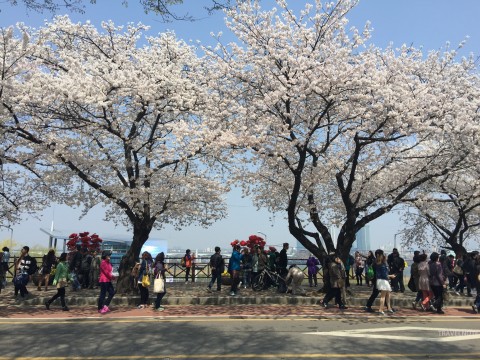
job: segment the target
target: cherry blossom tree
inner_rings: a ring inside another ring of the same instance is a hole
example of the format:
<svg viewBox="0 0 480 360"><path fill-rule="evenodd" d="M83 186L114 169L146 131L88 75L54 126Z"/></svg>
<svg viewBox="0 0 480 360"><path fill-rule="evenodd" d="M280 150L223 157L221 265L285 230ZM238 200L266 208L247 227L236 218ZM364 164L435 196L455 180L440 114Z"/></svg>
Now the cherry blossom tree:
<svg viewBox="0 0 480 360"><path fill-rule="evenodd" d="M458 171L440 179L436 179L424 185L420 194L412 202L413 210L406 212L403 217L405 226L402 236L403 243L408 246L412 245L429 247L440 245L455 252L456 256L461 257L467 253L467 243L479 245L478 238L480 234L480 175L478 166L473 166Z"/></svg>
<svg viewBox="0 0 480 360"><path fill-rule="evenodd" d="M87 210L100 202L107 207L106 219L128 226L133 230L133 241L129 251L120 266L119 291L127 291L129 272L153 228L159 229L167 223L179 228L187 224L196 223L206 226L225 215L224 194L227 189L222 183L222 174L215 170L226 132L217 126L211 103L215 101L215 96L208 93L205 83L209 71L195 54L195 50L176 38L172 32L152 37L141 37L147 26L130 24L124 31L112 23L104 23L102 32L88 24L72 23L68 17L59 17L30 35L31 53L23 67L24 73L11 81L15 91L3 105L2 112L8 115L2 125L3 131L14 135L21 140L27 153L39 154L55 171L56 177L50 184L56 184L59 177L79 180L63 191L62 200L71 206L84 205ZM146 43L139 47L140 39Z"/></svg>
<svg viewBox="0 0 480 360"><path fill-rule="evenodd" d="M210 86L216 89L223 102L218 102L219 112L229 113L229 129L237 133L235 147L243 150L234 173L235 178L243 187L246 195L252 196L256 204L273 212L286 212L289 231L307 249L321 259L333 251L346 260L357 231L405 201L425 182L444 175L463 162L467 155L466 151L453 151L447 146L454 136L462 136L463 125L475 116L479 100L472 95L477 86L473 59L456 62L456 50L446 49L444 53L434 52L425 55L422 51L409 47L381 49L366 44L370 35L369 24L361 31L354 28L348 29L346 16L358 1L342 0L331 3L317 2L296 15L288 7L285 1L279 0L275 9L263 11L258 2L246 3L228 12L227 24L240 43L222 44L220 36L217 47L205 49L217 70ZM330 231L331 225L340 228L338 239L333 239ZM448 129L450 133L448 140L443 136Z"/></svg>

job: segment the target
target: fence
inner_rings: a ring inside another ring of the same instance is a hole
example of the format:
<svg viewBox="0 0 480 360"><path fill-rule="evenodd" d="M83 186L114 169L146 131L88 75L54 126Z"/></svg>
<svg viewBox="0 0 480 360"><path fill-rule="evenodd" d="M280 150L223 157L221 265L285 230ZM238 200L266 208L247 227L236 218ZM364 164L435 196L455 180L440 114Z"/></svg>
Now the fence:
<svg viewBox="0 0 480 360"><path fill-rule="evenodd" d="M184 280L186 272L186 268L181 265L181 257L168 257L165 260L168 268L167 275L171 280L169 281L177 282ZM211 278L212 272L207 259L201 259L193 263L190 275L193 281L207 281ZM308 270L306 264L307 259L295 258L289 258L288 260L289 264L296 264L308 277ZM11 281L14 271L14 265L18 257L14 257L9 263L9 270L7 273L7 281ZM38 266L40 269L42 262L42 257L35 257ZM349 273L349 278L354 280L355 275L352 267ZM323 273L320 268L317 276L321 281L323 278ZM228 267L229 258L225 257L226 267Z"/></svg>

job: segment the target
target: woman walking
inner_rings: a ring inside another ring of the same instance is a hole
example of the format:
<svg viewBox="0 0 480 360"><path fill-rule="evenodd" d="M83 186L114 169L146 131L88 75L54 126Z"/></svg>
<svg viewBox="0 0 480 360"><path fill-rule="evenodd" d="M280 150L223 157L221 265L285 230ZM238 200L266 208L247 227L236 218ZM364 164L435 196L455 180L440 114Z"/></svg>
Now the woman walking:
<svg viewBox="0 0 480 360"><path fill-rule="evenodd" d="M166 269L165 262L164 263L165 256L163 252L161 252L155 257L154 272L155 278L159 278L163 279L164 286L163 288L163 292L161 292L157 293L154 310L157 311L163 311L165 307L161 306L161 301L165 295L166 293L166 281L165 273Z"/></svg>
<svg viewBox="0 0 480 360"><path fill-rule="evenodd" d="M424 254L419 255L418 274L418 288L422 293L423 300L420 305L423 311L434 308L430 304L430 300L432 299L433 295L430 285L430 279L429 281L430 275L429 266L427 262L427 256L428 255Z"/></svg>
<svg viewBox="0 0 480 360"><path fill-rule="evenodd" d="M444 314L443 307L443 289L446 285L445 278L442 267L442 265L439 260L439 255L437 252L433 252L430 256L429 268L430 276L430 285L434 294L435 298L434 306L437 314Z"/></svg>
<svg viewBox="0 0 480 360"><path fill-rule="evenodd" d="M110 262L111 251L107 250L104 250L101 257L102 261L100 267L99 286L100 284L100 295L98 301L98 311L100 314L104 314L110 311L109 306L112 299L115 294L115 291L112 282L115 278L112 272L113 268ZM109 296L105 302L105 298L108 291Z"/></svg>
<svg viewBox="0 0 480 360"><path fill-rule="evenodd" d="M391 297L390 295L392 290L390 285L389 280L395 278L395 275L388 275L388 268L385 255L382 253L378 253L377 255L375 264L376 284L377 289L380 291L380 301L379 312L381 315L385 315L384 310L384 306L386 302L387 306L387 310L390 314L394 312L391 306Z"/></svg>
<svg viewBox="0 0 480 360"><path fill-rule="evenodd" d="M56 285L57 289L57 293L51 297L48 301L45 302L46 309L50 311L50 305L58 298L60 298L62 309L64 311L69 311L69 309L66 305L65 296L67 284L70 279L70 274L66 263L67 257L67 253L62 253L58 260L58 264L56 268L55 276L53 281L53 285Z"/></svg>

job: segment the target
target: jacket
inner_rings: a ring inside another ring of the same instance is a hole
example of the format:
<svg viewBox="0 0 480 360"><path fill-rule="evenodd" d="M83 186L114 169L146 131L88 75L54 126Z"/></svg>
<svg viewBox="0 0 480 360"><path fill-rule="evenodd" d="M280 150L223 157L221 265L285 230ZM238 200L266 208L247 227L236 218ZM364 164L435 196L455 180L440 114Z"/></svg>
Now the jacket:
<svg viewBox="0 0 480 360"><path fill-rule="evenodd" d="M441 263L439 262L434 262L430 261L428 265L429 265L429 270L430 276L429 281L430 279L430 286L443 286L445 279L443 272Z"/></svg>
<svg viewBox="0 0 480 360"><path fill-rule="evenodd" d="M419 277L418 284L418 289L421 291L431 291L430 282L430 275L429 266L427 262L428 261L423 261L418 264L418 273Z"/></svg>
<svg viewBox="0 0 480 360"><path fill-rule="evenodd" d="M114 277L113 276L112 272L113 268L111 264L108 260L104 259L106 260L102 260L100 267L100 272L99 281L100 283L104 283L111 282Z"/></svg>
<svg viewBox="0 0 480 360"><path fill-rule="evenodd" d="M64 262L59 262L56 268L54 280L55 283L57 283L61 280L65 280L66 281L70 280L70 275L69 270L66 263Z"/></svg>
<svg viewBox="0 0 480 360"><path fill-rule="evenodd" d="M318 271L317 265L319 265L319 261L314 256L310 256L307 260L306 264L308 268L308 273L309 275L313 275L317 273Z"/></svg>
<svg viewBox="0 0 480 360"><path fill-rule="evenodd" d="M345 280L345 268L340 264L334 261L332 261L329 266L330 286L333 288L339 288L343 287Z"/></svg>
<svg viewBox="0 0 480 360"><path fill-rule="evenodd" d="M229 270L234 271L234 270L238 271L241 269L240 264L241 261L243 257L243 255L239 253L240 252L234 250L232 253L229 264Z"/></svg>

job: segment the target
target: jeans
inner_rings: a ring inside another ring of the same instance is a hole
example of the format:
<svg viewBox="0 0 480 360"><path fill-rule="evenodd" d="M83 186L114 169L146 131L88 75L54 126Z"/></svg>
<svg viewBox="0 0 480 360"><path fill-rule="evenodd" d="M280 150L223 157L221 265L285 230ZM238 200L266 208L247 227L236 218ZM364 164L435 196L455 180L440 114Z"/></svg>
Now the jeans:
<svg viewBox="0 0 480 360"><path fill-rule="evenodd" d="M157 296L155 302L155 309L158 309L160 307L161 301L165 295L166 293L166 286L163 293L157 293Z"/></svg>
<svg viewBox="0 0 480 360"><path fill-rule="evenodd" d="M323 301L324 304L327 304L334 296L336 303L340 306L344 305L343 304L341 296L341 288L331 288L324 298Z"/></svg>
<svg viewBox="0 0 480 360"><path fill-rule="evenodd" d="M316 285L317 287L317 274L315 273L313 274L309 273L308 276L309 285L311 288L314 282L315 287Z"/></svg>
<svg viewBox="0 0 480 360"><path fill-rule="evenodd" d="M62 308L66 308L65 295L66 292L65 287L61 287L63 288L57 288L57 292L51 299L47 301L49 305L50 304L53 303L59 296L60 298Z"/></svg>
<svg viewBox="0 0 480 360"><path fill-rule="evenodd" d="M111 282L101 282L100 285L100 295L98 301L98 310L102 309L104 305L108 307L112 299L115 294L115 291ZM105 300L106 295L107 291L109 295L106 301Z"/></svg>
<svg viewBox="0 0 480 360"><path fill-rule="evenodd" d="M232 270L232 282L231 289L230 291L236 294L237 292L238 285L240 281L239 277L240 273L240 271L238 270Z"/></svg>
<svg viewBox="0 0 480 360"><path fill-rule="evenodd" d="M191 269L191 267L186 267L185 272L186 276L185 274L185 280L187 283ZM193 282L193 278L192 276L192 280Z"/></svg>
<svg viewBox="0 0 480 360"><path fill-rule="evenodd" d="M400 271L396 273L395 272L396 276L391 282L392 286L392 290L395 292L400 291L403 293L405 290L403 276L403 271Z"/></svg>
<svg viewBox="0 0 480 360"><path fill-rule="evenodd" d="M251 269L244 269L242 273L243 273L242 281L244 286L247 287L251 286L251 277L252 273Z"/></svg>
<svg viewBox="0 0 480 360"><path fill-rule="evenodd" d="M368 300L367 301L366 307L369 308L371 308L372 307L374 302L380 293L380 292L376 287L376 281L373 281L372 279L373 286L372 293Z"/></svg>
<svg viewBox="0 0 480 360"><path fill-rule="evenodd" d="M437 310L437 312L441 311L441 310L443 306L443 287L442 285L438 286L435 286L431 285L431 287L435 297L435 300L434 305Z"/></svg>
<svg viewBox="0 0 480 360"><path fill-rule="evenodd" d="M215 282L216 280L217 284L217 290L220 291L221 289L222 276L220 271L212 271L212 275L211 280L208 286L211 289Z"/></svg>
<svg viewBox="0 0 480 360"><path fill-rule="evenodd" d="M149 297L149 291L148 287L144 287L143 285L139 283L138 285L140 293L140 305L147 305Z"/></svg>

